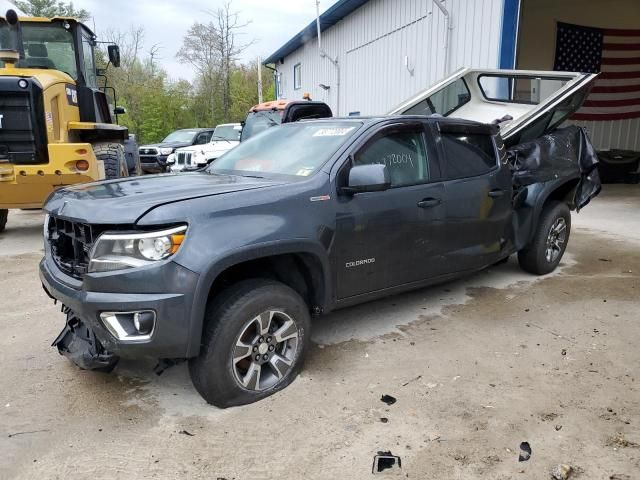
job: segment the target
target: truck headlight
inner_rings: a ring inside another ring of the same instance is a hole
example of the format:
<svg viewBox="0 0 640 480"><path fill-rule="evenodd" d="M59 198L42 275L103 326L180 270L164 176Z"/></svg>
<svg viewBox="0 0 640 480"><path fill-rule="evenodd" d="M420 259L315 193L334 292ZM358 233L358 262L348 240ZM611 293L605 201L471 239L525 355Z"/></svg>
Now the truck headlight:
<svg viewBox="0 0 640 480"><path fill-rule="evenodd" d="M160 154L165 155L170 155L175 150L172 148L160 148L159 150Z"/></svg>
<svg viewBox="0 0 640 480"><path fill-rule="evenodd" d="M167 164L171 164L175 163L175 153L172 153L167 157L166 162Z"/></svg>
<svg viewBox="0 0 640 480"><path fill-rule="evenodd" d="M88 271L90 273L119 270L144 266L168 258L177 252L183 242L187 228L186 225L153 232L129 233L121 233L105 232L99 236L91 250Z"/></svg>

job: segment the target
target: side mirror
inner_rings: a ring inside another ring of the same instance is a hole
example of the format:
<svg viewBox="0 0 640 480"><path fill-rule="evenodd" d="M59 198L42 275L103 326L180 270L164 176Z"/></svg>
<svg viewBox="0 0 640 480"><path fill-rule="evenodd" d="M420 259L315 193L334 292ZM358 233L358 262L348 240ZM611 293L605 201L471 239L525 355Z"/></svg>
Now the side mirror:
<svg viewBox="0 0 640 480"><path fill-rule="evenodd" d="M120 67L120 53L119 46L117 45L108 45L107 50L108 48L108 57L111 64L115 67Z"/></svg>
<svg viewBox="0 0 640 480"><path fill-rule="evenodd" d="M389 172L385 164L371 164L369 165L358 165L351 168L349 175L348 186L342 188L341 191L347 194L352 194L368 192L383 191L389 189L391 185Z"/></svg>
<svg viewBox="0 0 640 480"><path fill-rule="evenodd" d="M114 108L114 114L119 115L126 114L126 110L125 107L117 106L115 107Z"/></svg>

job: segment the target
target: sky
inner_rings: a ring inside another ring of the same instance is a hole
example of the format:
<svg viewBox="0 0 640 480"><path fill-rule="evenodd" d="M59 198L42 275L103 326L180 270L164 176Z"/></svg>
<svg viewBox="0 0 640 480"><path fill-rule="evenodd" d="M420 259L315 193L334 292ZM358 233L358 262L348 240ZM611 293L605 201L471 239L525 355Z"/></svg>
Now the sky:
<svg viewBox="0 0 640 480"><path fill-rule="evenodd" d="M94 16L87 23L98 34L104 31L115 30L128 30L131 25L142 25L145 29L144 45L147 52L155 44L160 44L159 61L172 79L184 78L190 81L195 74L190 66L179 63L175 56L181 45L184 34L195 21L205 22L207 18L207 11L222 6L223 0L73 0L74 7L87 9ZM315 0L232 0L232 9L240 12L240 21L251 22L245 30L242 41L255 41L245 52L242 59L248 61L260 56L264 59L315 19ZM8 8L14 8L8 0L0 0L0 11L3 16ZM338 0L320 0L321 13Z"/></svg>

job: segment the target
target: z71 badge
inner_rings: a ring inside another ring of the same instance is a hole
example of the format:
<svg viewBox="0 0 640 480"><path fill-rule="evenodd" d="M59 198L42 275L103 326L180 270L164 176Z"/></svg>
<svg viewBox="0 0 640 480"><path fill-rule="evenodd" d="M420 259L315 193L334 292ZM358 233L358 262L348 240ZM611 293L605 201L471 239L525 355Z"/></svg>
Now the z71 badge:
<svg viewBox="0 0 640 480"><path fill-rule="evenodd" d="M78 106L78 100L76 87L72 85L66 85L65 90L66 95L68 103L73 106Z"/></svg>

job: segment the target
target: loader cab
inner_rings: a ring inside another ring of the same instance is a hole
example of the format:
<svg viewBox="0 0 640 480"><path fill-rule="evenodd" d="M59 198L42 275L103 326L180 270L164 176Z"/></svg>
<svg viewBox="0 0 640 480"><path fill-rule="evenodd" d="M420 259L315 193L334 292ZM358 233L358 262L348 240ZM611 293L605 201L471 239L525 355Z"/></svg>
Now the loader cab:
<svg viewBox="0 0 640 480"><path fill-rule="evenodd" d="M50 70L64 73L70 77L75 85L69 84L67 92L71 104L78 106L81 122L115 123L104 88L98 88L98 73L95 56L96 36L88 27L72 18L56 17L51 19L35 17L21 18L17 24L13 25L5 18L0 17L0 49L18 50L19 58L13 65L8 62L0 61L0 67L12 67L22 69L33 69L35 77L38 72ZM119 66L119 51L117 46L110 46L109 51L110 62L115 66Z"/></svg>

